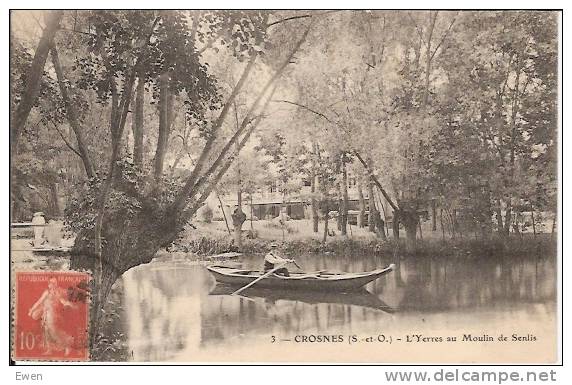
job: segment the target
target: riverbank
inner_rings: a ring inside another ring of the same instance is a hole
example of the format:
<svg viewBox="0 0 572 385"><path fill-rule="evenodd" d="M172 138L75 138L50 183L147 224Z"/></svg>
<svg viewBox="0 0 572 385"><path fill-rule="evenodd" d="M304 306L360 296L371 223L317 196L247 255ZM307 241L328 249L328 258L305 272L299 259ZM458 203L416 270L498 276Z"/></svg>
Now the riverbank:
<svg viewBox="0 0 572 385"><path fill-rule="evenodd" d="M178 253L189 256L200 257L232 251L238 251L248 254L263 253L268 252L271 242L278 242L283 253L290 256L302 253L328 253L348 255L368 255L414 257L441 257L474 258L527 255L557 255L557 234L537 234L523 233L519 235L512 234L508 237L502 237L494 233L483 236L468 236L452 238L443 237L435 232L427 231L412 244L407 244L403 237L396 240L390 236L386 239L378 238L366 228L353 227L351 233L346 236L335 234L323 242L320 233L313 233L310 221L287 221L290 230L283 233L281 228L273 225L270 221L255 221L251 226L247 222L243 227L243 236L242 245L239 249L234 243L233 234L228 232L223 222L201 223L196 224L196 228L185 231L175 243L167 248L168 252Z"/></svg>
<svg viewBox="0 0 572 385"><path fill-rule="evenodd" d="M119 278L113 286L108 298L103 309L103 318L101 323L101 327L96 338L96 342L91 349L91 361L102 362L124 362L129 361L131 355L128 348L127 337L125 333L126 328L124 327L125 317L124 293L123 280Z"/></svg>

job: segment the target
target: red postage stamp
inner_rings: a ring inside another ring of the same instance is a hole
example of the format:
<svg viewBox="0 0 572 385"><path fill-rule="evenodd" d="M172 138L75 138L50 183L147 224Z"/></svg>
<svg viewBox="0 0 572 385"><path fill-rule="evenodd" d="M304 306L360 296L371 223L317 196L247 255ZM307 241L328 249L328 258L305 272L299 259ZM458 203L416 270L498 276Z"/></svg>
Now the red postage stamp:
<svg viewBox="0 0 572 385"><path fill-rule="evenodd" d="M89 306L89 284L90 274L81 272L61 271L37 271L35 272L16 272L15 293L13 359L18 360L82 361L89 359L88 336Z"/></svg>

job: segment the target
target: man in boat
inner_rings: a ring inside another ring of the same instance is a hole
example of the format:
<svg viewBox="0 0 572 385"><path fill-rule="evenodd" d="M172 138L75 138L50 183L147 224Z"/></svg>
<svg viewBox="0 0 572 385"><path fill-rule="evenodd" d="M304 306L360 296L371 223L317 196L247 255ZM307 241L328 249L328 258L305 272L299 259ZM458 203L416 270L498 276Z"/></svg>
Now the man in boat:
<svg viewBox="0 0 572 385"><path fill-rule="evenodd" d="M264 259L264 271L267 272L271 270L280 265L285 265L290 262L293 262L293 260L284 258L280 256L278 249L278 245L276 242L272 242L270 245L271 250L267 253ZM274 274L290 277L288 269L285 266L276 270Z"/></svg>

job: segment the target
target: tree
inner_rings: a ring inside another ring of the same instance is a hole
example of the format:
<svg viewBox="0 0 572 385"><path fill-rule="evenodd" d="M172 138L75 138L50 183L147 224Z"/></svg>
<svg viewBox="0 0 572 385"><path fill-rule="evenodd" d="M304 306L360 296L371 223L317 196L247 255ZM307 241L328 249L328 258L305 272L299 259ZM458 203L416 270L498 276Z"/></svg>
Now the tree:
<svg viewBox="0 0 572 385"><path fill-rule="evenodd" d="M11 95L12 100L18 98L18 103L12 116L12 120L10 124L11 130L11 150L15 155L18 150L18 145L20 138L20 134L27 120L32 108L36 103L40 90L41 80L49 51L63 14L63 11L52 11L46 17L46 26L39 41L29 68L25 72L25 77L22 81L23 91Z"/></svg>
<svg viewBox="0 0 572 385"><path fill-rule="evenodd" d="M496 215L498 232L504 236L508 236L513 220L513 207L535 195L527 187L540 183L537 165L552 157L551 143L555 143L556 69L556 15L536 12L492 12L488 13L474 13L464 19L462 26L466 34L451 42L451 46L441 65L448 71L447 95L443 102L443 113L457 130L461 131L465 139L463 144L454 146L460 150L459 157L465 162L464 185L469 185L469 179L478 180L487 185ZM555 166L553 162L547 169L547 175L554 175ZM462 61L456 57L461 52L465 53ZM445 133L449 140L455 137Z"/></svg>
<svg viewBox="0 0 572 385"><path fill-rule="evenodd" d="M310 17L287 23L299 26L296 36L283 34L281 17L267 12L228 11L220 12L140 11L83 11L77 13L73 27L67 24L57 33L52 57L54 66L59 67L58 84L68 123L74 130L76 143L90 139L92 131L105 138L101 143L91 143L97 151L77 151L86 171L92 166L97 177L86 180L85 189L78 193L66 210L71 228L78 233L71 264L74 269L92 269L96 287L93 305L96 310L93 327L96 331L100 315L98 311L118 276L133 266L149 262L159 248L170 243L200 207L233 162L235 150L240 151L260 123L276 84L305 40L312 22ZM192 171L188 175L169 178L164 171L164 164L168 156L173 116L171 110L176 97L182 98L187 107L185 117L188 123L197 126L199 149ZM140 130L141 107L146 108L139 85L136 93L136 83L144 83L152 94L152 101L158 105L157 139L151 168L144 168L140 157L133 161L131 143L124 141L126 124L131 118L132 99L135 93L136 115L134 125L137 134ZM227 136L225 121L235 99L257 65L265 67L272 73L260 86L235 132ZM237 82L231 89L220 87L203 56L216 49L242 63ZM94 127L85 127L90 111L83 114L72 100L90 100L93 96L97 105L109 118L109 129L104 131ZM68 35L80 40L80 46L72 49L75 58L72 63L58 64L60 57L69 54L64 42ZM268 47L270 37L289 49L273 53Z"/></svg>

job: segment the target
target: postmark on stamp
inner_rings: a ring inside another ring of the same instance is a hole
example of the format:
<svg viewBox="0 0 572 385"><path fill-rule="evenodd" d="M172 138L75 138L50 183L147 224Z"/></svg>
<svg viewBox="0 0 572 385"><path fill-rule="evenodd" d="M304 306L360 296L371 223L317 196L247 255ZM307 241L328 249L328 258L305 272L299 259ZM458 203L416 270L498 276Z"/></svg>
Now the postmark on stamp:
<svg viewBox="0 0 572 385"><path fill-rule="evenodd" d="M88 336L89 308L89 286L90 274L82 272L62 271L36 271L32 272L15 272L15 290L13 356L13 360L84 361L89 359Z"/></svg>

